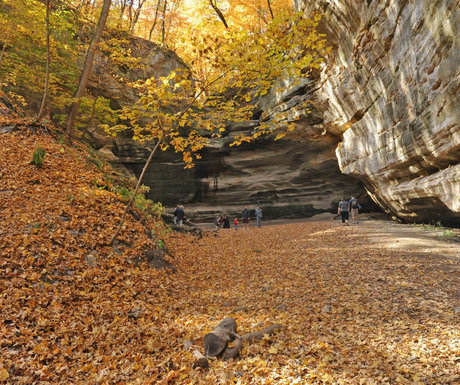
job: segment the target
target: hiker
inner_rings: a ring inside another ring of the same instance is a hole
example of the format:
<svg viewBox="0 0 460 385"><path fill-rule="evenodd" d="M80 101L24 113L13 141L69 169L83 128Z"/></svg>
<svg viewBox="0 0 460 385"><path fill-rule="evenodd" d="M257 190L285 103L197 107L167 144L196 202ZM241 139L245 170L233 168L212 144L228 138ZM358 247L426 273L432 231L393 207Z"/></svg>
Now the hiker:
<svg viewBox="0 0 460 385"><path fill-rule="evenodd" d="M339 202L338 207L338 215L341 215L342 223L348 225L349 215L349 202L344 198Z"/></svg>
<svg viewBox="0 0 460 385"><path fill-rule="evenodd" d="M255 211L256 219L256 221L257 227L261 227L261 220L263 215L262 214L262 209L258 206Z"/></svg>
<svg viewBox="0 0 460 385"><path fill-rule="evenodd" d="M225 215L223 218L222 223L222 227L226 229L230 228L230 222L227 216Z"/></svg>
<svg viewBox="0 0 460 385"><path fill-rule="evenodd" d="M362 207L359 203L358 199L352 196L349 202L349 210L351 213L351 222L356 224L360 223L358 221L358 217L359 209L363 208Z"/></svg>
<svg viewBox="0 0 460 385"><path fill-rule="evenodd" d="M249 223L249 215L250 217L249 211L247 207L248 206L245 206L242 212L242 221L247 227Z"/></svg>
<svg viewBox="0 0 460 385"><path fill-rule="evenodd" d="M220 215L218 216L217 216L215 221L216 231L218 231L222 225L223 223L223 219L221 215Z"/></svg>
<svg viewBox="0 0 460 385"><path fill-rule="evenodd" d="M237 230L238 228L238 226L239 222L237 218L234 218L233 225L234 223L234 229Z"/></svg>
<svg viewBox="0 0 460 385"><path fill-rule="evenodd" d="M173 214L174 214L174 223L179 226L183 226L183 222L185 217L184 206L182 205L178 205L175 210Z"/></svg>
<svg viewBox="0 0 460 385"><path fill-rule="evenodd" d="M177 213L179 209L179 205L177 205L173 213L173 221L174 225L177 225L177 217L176 213Z"/></svg>

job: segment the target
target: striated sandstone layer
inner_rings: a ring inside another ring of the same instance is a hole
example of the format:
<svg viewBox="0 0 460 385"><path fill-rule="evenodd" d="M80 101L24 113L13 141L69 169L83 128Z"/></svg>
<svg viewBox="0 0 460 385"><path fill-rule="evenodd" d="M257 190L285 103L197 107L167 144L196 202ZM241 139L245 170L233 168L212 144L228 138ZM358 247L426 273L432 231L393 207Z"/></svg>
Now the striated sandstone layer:
<svg viewBox="0 0 460 385"><path fill-rule="evenodd" d="M341 171L362 181L375 201L386 210L405 220L412 221L439 221L456 225L460 224L460 163L459 94L459 50L457 27L460 21L457 0L324 0L312 1L295 0L296 7L307 12L318 10L324 13L323 28L335 46L332 60L323 71L315 97L327 129L337 134L345 132L336 152Z"/></svg>
<svg viewBox="0 0 460 385"><path fill-rule="evenodd" d="M264 208L264 218L294 218L307 217L324 212L333 212L337 210L337 202L344 196L358 196L368 210L373 207L359 180L340 173L334 151L336 143L326 140L308 143L291 140L271 141L261 141L238 148L228 147L228 137L221 140L214 140L211 147L204 151L202 160L191 170L184 169L181 157L171 152L159 153L155 158L147 171L144 184L151 186L149 197L170 206L182 203L186 205L186 213L195 221L212 221L217 214L239 216L244 205L253 210L257 204ZM129 140L117 140L112 150L115 155L114 162L121 163L138 176L148 154L144 148Z"/></svg>

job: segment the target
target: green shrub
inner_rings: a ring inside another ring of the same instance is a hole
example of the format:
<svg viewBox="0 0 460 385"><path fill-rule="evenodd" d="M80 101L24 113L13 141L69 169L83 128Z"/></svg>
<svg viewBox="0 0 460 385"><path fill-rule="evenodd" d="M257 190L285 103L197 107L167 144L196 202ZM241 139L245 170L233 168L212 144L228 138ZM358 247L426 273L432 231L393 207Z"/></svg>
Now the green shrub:
<svg viewBox="0 0 460 385"><path fill-rule="evenodd" d="M33 164L38 167L42 167L44 159L46 153L45 149L41 148L42 147L38 147L34 150L33 155L32 164Z"/></svg>
<svg viewBox="0 0 460 385"><path fill-rule="evenodd" d="M146 198L144 194L149 191L149 187L142 185L139 189L139 191L133 203L134 207L142 211L144 214L159 217L164 213L165 209L163 205L159 202L154 202L151 200ZM124 186L114 186L114 192L118 194L121 198L123 200L127 202L133 197L134 191Z"/></svg>

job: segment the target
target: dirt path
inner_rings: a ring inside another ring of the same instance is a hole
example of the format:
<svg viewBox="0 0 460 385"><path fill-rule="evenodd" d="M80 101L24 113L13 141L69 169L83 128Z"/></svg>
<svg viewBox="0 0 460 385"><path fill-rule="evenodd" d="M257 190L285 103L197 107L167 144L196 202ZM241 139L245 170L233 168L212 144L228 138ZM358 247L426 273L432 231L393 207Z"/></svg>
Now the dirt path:
<svg viewBox="0 0 460 385"><path fill-rule="evenodd" d="M350 226L354 229L349 236L353 241L359 243L361 247L390 249L399 251L423 254L430 256L442 256L460 258L460 229L448 229L439 227L424 225L401 224L393 221L380 219L374 219L374 215L362 215L359 224ZM264 222L264 226L268 226L299 223L323 222L326 223L330 222L333 225L341 225L339 220L333 220L333 214L321 214L310 219L296 219L292 220L286 219L273 220ZM206 230L214 229L214 225L208 224L202 224L201 227ZM252 222L250 228L256 226Z"/></svg>
<svg viewBox="0 0 460 385"><path fill-rule="evenodd" d="M361 216L359 224L348 226L354 229L350 235L350 239L362 247L388 249L416 254L423 254L427 256L440 257L438 256L460 258L460 229L452 229L423 225L401 224L393 221L372 219L367 216ZM330 216L323 215L320 219L323 221L330 221Z"/></svg>
<svg viewBox="0 0 460 385"><path fill-rule="evenodd" d="M56 268L50 257L45 265L37 265L34 257L17 260L0 254L0 292L0 374L12 384L50 383L55 384L89 384L114 383L180 385L325 385L453 385L459 383L458 356L460 349L460 265L453 244L422 228L364 219L358 226L343 226L329 217L322 220L271 225L207 232L200 238L175 232L165 232L165 241L171 253L169 259L177 269L177 273L157 270L114 253L91 266L83 261L73 266L71 275L59 275L54 282L42 280ZM254 331L276 323L283 326L279 332L256 343L244 346L239 358L227 361L212 360L208 370L192 369L196 359L189 346L202 351L201 338L227 316L237 320L239 335Z"/></svg>
<svg viewBox="0 0 460 385"><path fill-rule="evenodd" d="M358 226L369 240L369 247L374 247L397 250L406 252L427 254L434 257L439 256L460 258L460 231L455 229L441 229L430 226L400 224L387 221L367 220L361 222ZM354 236L359 238L359 233Z"/></svg>

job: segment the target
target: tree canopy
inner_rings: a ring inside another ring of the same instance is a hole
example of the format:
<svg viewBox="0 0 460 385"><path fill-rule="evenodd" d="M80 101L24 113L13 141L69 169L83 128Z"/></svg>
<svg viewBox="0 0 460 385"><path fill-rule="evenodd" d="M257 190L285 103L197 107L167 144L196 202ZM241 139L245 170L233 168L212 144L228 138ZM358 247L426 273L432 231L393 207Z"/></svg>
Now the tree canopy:
<svg viewBox="0 0 460 385"><path fill-rule="evenodd" d="M107 2L96 0L80 0L50 1L50 11L46 17L46 1L28 0L4 0L0 5L1 20L0 25L0 84L17 102L32 109L37 109L45 77L49 77L48 112L56 123L63 125L70 107L77 102L82 106L75 125L84 129L90 122L97 121L97 125L113 135L128 129L133 132L133 139L143 141L161 139L163 150L170 147L183 153L186 164L191 165L195 154L206 145L207 137L225 134L228 123L251 119L259 99L268 93L274 82L281 77L300 79L319 67L328 51L324 37L316 29L321 16L296 14L288 0L246 1L188 0L112 0L106 28L106 38L96 45L116 63L132 69L137 64L124 37L134 33L175 50L190 69L182 73L175 71L162 78L133 81L125 78L126 86L137 90L139 101L114 112L105 98L81 90L81 66L85 52L91 53L96 47L92 40L103 4L107 7ZM235 145L275 131L278 139L294 127L281 115L271 117L270 125L263 121L250 135L235 138Z"/></svg>

